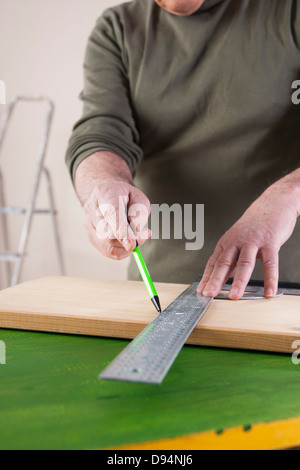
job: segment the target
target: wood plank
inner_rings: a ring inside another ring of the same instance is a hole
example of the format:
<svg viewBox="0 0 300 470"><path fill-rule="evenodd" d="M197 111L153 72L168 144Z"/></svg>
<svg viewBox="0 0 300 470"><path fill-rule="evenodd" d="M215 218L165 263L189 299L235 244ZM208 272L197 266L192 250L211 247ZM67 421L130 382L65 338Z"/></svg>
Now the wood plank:
<svg viewBox="0 0 300 470"><path fill-rule="evenodd" d="M0 328L7 328L123 338L132 339L150 322L155 318L156 313L148 297L142 282L101 280L54 276L31 281L0 291ZM188 339L187 344L284 352L293 352L292 342L300 339L300 296L285 296L270 300L266 299L241 301L215 300ZM163 309L172 302L187 286L183 284L156 283Z"/></svg>

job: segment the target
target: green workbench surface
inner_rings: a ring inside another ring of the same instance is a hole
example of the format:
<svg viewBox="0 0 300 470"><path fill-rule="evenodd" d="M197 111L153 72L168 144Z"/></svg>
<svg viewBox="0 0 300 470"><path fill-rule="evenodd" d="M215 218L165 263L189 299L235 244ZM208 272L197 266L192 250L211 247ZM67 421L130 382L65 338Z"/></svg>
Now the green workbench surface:
<svg viewBox="0 0 300 470"><path fill-rule="evenodd" d="M172 437L212 430L218 431L241 425L248 427L256 423L290 418L300 416L300 366L294 365L289 355L185 346L179 355L161 386L116 382L98 381L98 375L105 367L129 342L123 340L8 330L2 329L0 333L0 339L6 344L6 364L0 366L0 449L95 449Z"/></svg>

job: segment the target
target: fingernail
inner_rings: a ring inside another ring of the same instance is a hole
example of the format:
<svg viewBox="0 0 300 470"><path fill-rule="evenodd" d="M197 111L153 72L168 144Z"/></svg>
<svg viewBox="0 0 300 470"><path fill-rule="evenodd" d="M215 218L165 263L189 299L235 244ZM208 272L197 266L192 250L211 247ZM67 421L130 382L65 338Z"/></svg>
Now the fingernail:
<svg viewBox="0 0 300 470"><path fill-rule="evenodd" d="M131 245L132 245L130 240L128 239L124 239L123 241L123 245L127 251L130 251L131 249Z"/></svg>
<svg viewBox="0 0 300 470"><path fill-rule="evenodd" d="M203 292L204 295L208 295L212 294L215 290L215 286L213 285L208 285L210 286L206 286Z"/></svg>
<svg viewBox="0 0 300 470"><path fill-rule="evenodd" d="M231 287L230 294L231 295L235 296L239 294L239 288L235 287L233 287L232 289Z"/></svg>
<svg viewBox="0 0 300 470"><path fill-rule="evenodd" d="M267 289L265 295L267 297L273 297L274 295L274 291L271 289Z"/></svg>

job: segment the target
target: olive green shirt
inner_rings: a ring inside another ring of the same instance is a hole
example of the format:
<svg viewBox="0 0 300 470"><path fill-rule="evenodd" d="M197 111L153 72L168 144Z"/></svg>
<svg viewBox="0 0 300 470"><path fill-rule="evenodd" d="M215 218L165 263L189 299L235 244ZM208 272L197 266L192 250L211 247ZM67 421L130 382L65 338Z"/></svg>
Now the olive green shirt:
<svg viewBox="0 0 300 470"><path fill-rule="evenodd" d="M204 204L204 246L198 251L184 249L187 239L156 239L148 241L142 246L142 252L154 281L179 282L192 282L196 275L202 275L206 264L219 239L271 183L300 166L300 107L292 103L292 83L300 77L300 0L206 0L202 7L191 16L183 17L173 15L161 8L152 0L134 0L105 11L97 22L88 42L84 64L83 115L74 128L68 147L66 160L72 179L78 165L85 157L99 150L108 150L117 154L127 162L135 178L134 182L148 197L153 204ZM280 251L280 280L300 282L300 228L298 223L292 236ZM136 266L132 262L128 271L130 279L141 279ZM263 278L259 265L252 278Z"/></svg>

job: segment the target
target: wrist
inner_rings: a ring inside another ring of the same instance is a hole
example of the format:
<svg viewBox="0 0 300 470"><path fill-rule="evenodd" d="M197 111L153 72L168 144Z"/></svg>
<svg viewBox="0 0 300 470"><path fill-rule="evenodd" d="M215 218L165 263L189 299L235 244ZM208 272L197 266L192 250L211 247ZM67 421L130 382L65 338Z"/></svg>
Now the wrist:
<svg viewBox="0 0 300 470"><path fill-rule="evenodd" d="M75 178L75 187L79 198L83 205L86 203L95 188L105 183L125 183L133 185L132 175L126 162L120 157L110 152L106 152L98 152L84 159L79 165L76 171Z"/></svg>
<svg viewBox="0 0 300 470"><path fill-rule="evenodd" d="M296 212L297 218L300 214L300 170L295 170L295 171L287 175L279 180L269 187L266 191L270 193L272 197L283 199L289 204L290 208Z"/></svg>

